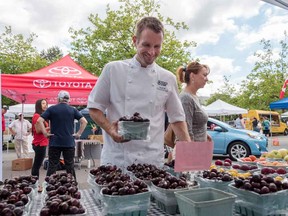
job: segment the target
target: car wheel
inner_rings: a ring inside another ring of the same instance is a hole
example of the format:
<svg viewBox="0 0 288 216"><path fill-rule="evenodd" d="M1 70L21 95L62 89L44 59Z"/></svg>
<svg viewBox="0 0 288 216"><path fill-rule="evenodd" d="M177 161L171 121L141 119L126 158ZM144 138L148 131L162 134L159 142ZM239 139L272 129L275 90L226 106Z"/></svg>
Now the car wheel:
<svg viewBox="0 0 288 216"><path fill-rule="evenodd" d="M241 142L236 142L232 143L229 147L228 152L230 159L235 161L240 158L247 157L250 155L250 151L248 146L245 143Z"/></svg>
<svg viewBox="0 0 288 216"><path fill-rule="evenodd" d="M286 136L288 135L288 129L285 129L283 133L285 137Z"/></svg>

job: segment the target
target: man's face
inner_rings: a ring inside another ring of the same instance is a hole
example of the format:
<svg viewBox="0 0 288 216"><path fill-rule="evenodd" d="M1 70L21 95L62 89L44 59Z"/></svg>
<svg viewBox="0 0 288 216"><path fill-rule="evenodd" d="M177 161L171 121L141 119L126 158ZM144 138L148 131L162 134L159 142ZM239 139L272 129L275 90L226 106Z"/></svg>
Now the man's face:
<svg viewBox="0 0 288 216"><path fill-rule="evenodd" d="M144 29L140 35L138 39L135 35L133 38L133 42L137 50L137 54L136 58L140 63L142 67L147 67L147 66L152 64L160 54L163 41L163 33L156 33L151 30L147 28L145 29Z"/></svg>

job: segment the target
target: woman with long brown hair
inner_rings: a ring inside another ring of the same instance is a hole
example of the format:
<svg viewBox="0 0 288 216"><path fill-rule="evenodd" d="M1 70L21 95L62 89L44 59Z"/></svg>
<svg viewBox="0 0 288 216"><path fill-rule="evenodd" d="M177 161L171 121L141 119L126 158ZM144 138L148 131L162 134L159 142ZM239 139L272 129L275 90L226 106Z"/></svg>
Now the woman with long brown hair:
<svg viewBox="0 0 288 216"><path fill-rule="evenodd" d="M35 153L34 160L31 172L31 175L36 176L37 176L39 180L39 171L42 164L46 155L46 149L49 143L48 138L45 137L41 131L37 131L35 125L37 121L40 116L48 107L48 103L45 99L41 99L36 101L35 106L35 112L32 118L32 131L33 137L32 146ZM49 126L47 122L44 122L45 126L46 129L49 130ZM38 191L41 192L42 190L41 186L39 185Z"/></svg>

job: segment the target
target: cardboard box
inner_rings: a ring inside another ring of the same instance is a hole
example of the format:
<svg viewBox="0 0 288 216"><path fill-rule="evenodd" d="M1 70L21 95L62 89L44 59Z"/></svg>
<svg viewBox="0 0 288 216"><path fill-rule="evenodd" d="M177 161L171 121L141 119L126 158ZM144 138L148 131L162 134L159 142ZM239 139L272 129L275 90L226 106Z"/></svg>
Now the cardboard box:
<svg viewBox="0 0 288 216"><path fill-rule="evenodd" d="M12 161L12 171L20 171L27 170L32 168L33 160L33 158L19 158L21 159L16 159Z"/></svg>

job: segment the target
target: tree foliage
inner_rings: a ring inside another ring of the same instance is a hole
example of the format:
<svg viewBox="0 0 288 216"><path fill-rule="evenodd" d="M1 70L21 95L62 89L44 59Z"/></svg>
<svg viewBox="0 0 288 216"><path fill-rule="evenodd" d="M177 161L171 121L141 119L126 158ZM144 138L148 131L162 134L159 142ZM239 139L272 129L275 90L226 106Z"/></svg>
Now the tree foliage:
<svg viewBox="0 0 288 216"><path fill-rule="evenodd" d="M269 103L279 100L279 94L281 90L283 83L287 77L287 62L288 47L286 42L287 36L286 32L284 32L284 40L280 40L280 50L277 54L274 50L270 40L261 39L261 43L263 46L262 52L256 52L255 55L258 59L251 73L247 76L247 80L241 84L243 90L241 96L238 98L243 100L243 104L251 109L262 109L266 110L269 109Z"/></svg>
<svg viewBox="0 0 288 216"><path fill-rule="evenodd" d="M41 58L45 59L47 62L47 64L50 64L58 60L63 57L63 54L60 48L56 46L52 46L54 47L49 48L46 50L42 50L40 54Z"/></svg>
<svg viewBox="0 0 288 216"><path fill-rule="evenodd" d="M0 68L2 73L13 74L19 74L29 72L38 69L47 65L46 60L42 59L39 54L36 48L32 44L34 40L37 36L34 33L30 34L28 38L26 38L21 34L12 34L12 27L5 27L5 31L0 35Z"/></svg>
<svg viewBox="0 0 288 216"><path fill-rule="evenodd" d="M71 46L72 50L72 54L83 67L95 75L100 75L102 69L106 63L116 60L131 58L135 55L135 50L132 41L132 37L134 33L135 27L138 20L145 16L153 16L157 17L162 21L166 28L163 46L161 56L157 59L157 63L163 67L175 73L176 68L189 60L190 60L190 54L186 49L197 45L191 41L186 41L182 42L176 38L175 31L178 31L182 29L186 30L189 28L182 22L175 22L170 18L163 17L159 12L160 4L153 0L118 0L122 4L118 10L112 10L108 4L106 8L106 16L103 20L98 14L92 14L88 17L93 27L78 30L70 29L73 41ZM174 31L166 30L168 29L174 29Z"/></svg>
<svg viewBox="0 0 288 216"><path fill-rule="evenodd" d="M287 35L284 31L284 39L279 42L280 46L279 52L274 49L270 40L261 39L260 44L263 45L263 49L259 51L254 53L254 56L258 58L253 69L249 74L244 81L242 81L240 90L236 90L235 86L232 85L227 77L225 77L224 82L224 86L218 89L216 93L212 95L207 102L208 105L218 99L221 99L228 103L244 108L249 109L256 109L265 110L269 109L269 103L279 100L279 94L282 87L283 83L287 77L288 60L287 58L288 50L287 39ZM236 94L231 94L233 92ZM286 91L286 95L288 94Z"/></svg>
<svg viewBox="0 0 288 216"><path fill-rule="evenodd" d="M34 71L44 67L57 60L63 56L62 51L57 47L53 47L46 50L48 51L43 50L40 55L37 49L33 45L34 40L37 38L37 34L31 33L27 38L21 34L14 34L12 31L12 27L5 27L4 32L0 36L0 69L2 74L20 74ZM11 105L16 103L10 99L3 96L2 99L2 104Z"/></svg>

